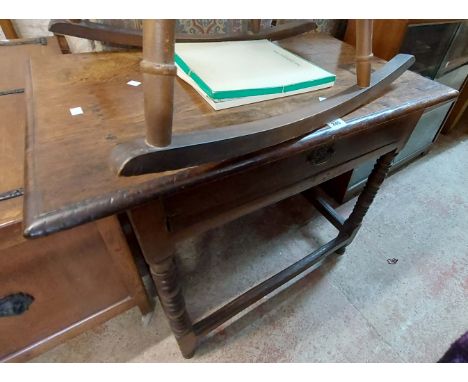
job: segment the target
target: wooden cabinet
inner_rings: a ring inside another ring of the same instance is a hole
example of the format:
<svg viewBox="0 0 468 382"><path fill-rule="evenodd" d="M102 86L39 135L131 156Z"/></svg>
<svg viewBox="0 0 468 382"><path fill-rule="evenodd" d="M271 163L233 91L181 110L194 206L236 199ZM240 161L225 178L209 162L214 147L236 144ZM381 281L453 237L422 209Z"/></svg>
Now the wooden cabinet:
<svg viewBox="0 0 468 382"><path fill-rule="evenodd" d="M426 111L421 117L406 145L395 159L390 171L395 170L402 165L427 152L443 128L446 132L454 125L466 107L466 80L468 73L468 21L458 20L374 20L373 52L375 56L388 60L398 53L407 53L415 55L416 61L411 70L422 75L451 87L461 92L458 101L439 105ZM344 175L339 179L329 182L326 188L332 191L336 199L340 202L348 200L361 190L375 162L369 162L358 167L349 173ZM344 41L354 45L355 37L355 21L349 20Z"/></svg>
<svg viewBox="0 0 468 382"><path fill-rule="evenodd" d="M35 240L27 240L22 237L21 221L14 222L1 228L0 257L0 361L19 361L26 360L138 304L143 313L149 312L150 307L133 260L115 216L111 218L48 237Z"/></svg>
<svg viewBox="0 0 468 382"><path fill-rule="evenodd" d="M25 117L24 73L30 56L60 54L55 38L51 38L0 46L0 73L8 73L0 78L0 311L0 361L19 361L26 360L53 346L134 306L138 306L143 313L150 312L151 306L117 217L113 216L58 234L34 240L27 240L22 236L23 229L22 225Z"/></svg>

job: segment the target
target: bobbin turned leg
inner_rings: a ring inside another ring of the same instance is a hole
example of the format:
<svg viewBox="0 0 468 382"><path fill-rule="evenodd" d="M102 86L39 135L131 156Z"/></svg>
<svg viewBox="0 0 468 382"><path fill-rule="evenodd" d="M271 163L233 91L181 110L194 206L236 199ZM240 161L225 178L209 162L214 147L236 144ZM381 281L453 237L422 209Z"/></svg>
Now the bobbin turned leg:
<svg viewBox="0 0 468 382"><path fill-rule="evenodd" d="M191 358L196 348L197 341L191 320L186 310L182 289L178 279L177 268L174 259L174 245L167 229L165 217L161 202L157 200L147 205L133 209L130 213L130 218L144 256L149 266L156 288L160 302L184 358Z"/></svg>
<svg viewBox="0 0 468 382"><path fill-rule="evenodd" d="M185 308L185 303L181 287L178 278L177 271L173 256L172 256L159 263L150 264L150 270L158 293L159 299L170 325L172 331L178 343L180 350L185 358L192 358L196 347L196 337L192 330L192 324L189 316Z"/></svg>
<svg viewBox="0 0 468 382"><path fill-rule="evenodd" d="M363 190L360 194L351 214L344 223L340 231L339 236L345 236L349 238L348 246L351 243L361 226L362 222L380 187L388 172L392 161L396 155L396 151L393 151L380 157L377 161L369 177ZM345 246L334 252L341 255L344 254L346 246Z"/></svg>

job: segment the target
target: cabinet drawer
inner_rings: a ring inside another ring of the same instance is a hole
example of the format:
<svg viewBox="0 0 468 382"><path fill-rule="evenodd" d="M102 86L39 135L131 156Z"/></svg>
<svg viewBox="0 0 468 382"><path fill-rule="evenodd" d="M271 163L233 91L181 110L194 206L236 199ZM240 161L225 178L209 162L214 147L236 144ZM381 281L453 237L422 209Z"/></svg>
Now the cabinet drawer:
<svg viewBox="0 0 468 382"><path fill-rule="evenodd" d="M340 166L345 167L346 162L361 157L382 147L382 141L386 144L396 143L402 140L402 130L398 125L387 123L364 133L345 136L319 144L302 147L289 156L274 161L245 171L240 173L200 185L186 188L176 193L164 196L163 200L169 226L172 231L176 231L197 223L197 221L218 211L228 210L262 197L274 193L294 184Z"/></svg>

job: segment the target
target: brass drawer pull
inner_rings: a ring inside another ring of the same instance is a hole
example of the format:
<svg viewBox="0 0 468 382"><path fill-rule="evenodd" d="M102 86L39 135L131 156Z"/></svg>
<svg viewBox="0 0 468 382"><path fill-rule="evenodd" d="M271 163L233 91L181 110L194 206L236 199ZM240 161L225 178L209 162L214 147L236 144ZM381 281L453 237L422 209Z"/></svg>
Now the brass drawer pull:
<svg viewBox="0 0 468 382"><path fill-rule="evenodd" d="M335 151L332 145L327 145L318 148L314 150L310 153L308 154L307 159L308 162L313 165L319 165L324 163L328 161L333 155Z"/></svg>
<svg viewBox="0 0 468 382"><path fill-rule="evenodd" d="M27 310L34 300L34 297L28 294L20 292L6 296L7 297L0 298L0 317L4 317L21 315Z"/></svg>

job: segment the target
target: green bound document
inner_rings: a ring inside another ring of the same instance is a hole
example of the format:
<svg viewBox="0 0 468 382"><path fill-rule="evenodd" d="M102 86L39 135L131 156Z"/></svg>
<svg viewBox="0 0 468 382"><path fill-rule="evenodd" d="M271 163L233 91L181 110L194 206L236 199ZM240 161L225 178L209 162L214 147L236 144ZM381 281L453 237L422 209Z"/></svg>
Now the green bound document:
<svg viewBox="0 0 468 382"><path fill-rule="evenodd" d="M335 75L267 40L255 40L251 41L214 42L206 43L176 43L175 50L175 60L178 76L189 84L216 110L297 94L332 86L335 80Z"/></svg>

